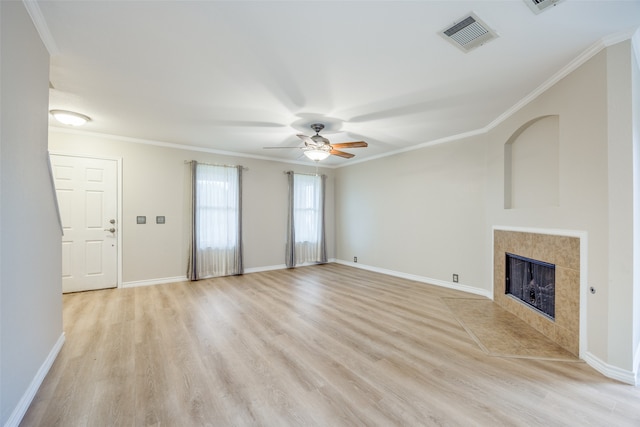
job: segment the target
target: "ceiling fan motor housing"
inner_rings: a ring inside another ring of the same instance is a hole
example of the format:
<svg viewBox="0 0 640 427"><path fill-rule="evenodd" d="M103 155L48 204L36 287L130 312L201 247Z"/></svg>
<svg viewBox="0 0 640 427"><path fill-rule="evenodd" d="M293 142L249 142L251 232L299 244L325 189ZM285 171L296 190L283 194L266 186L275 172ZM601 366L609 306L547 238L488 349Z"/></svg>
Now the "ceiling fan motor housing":
<svg viewBox="0 0 640 427"><path fill-rule="evenodd" d="M311 124L310 126L316 133L316 134L320 132L325 127L324 125L319 123L314 123L316 124Z"/></svg>

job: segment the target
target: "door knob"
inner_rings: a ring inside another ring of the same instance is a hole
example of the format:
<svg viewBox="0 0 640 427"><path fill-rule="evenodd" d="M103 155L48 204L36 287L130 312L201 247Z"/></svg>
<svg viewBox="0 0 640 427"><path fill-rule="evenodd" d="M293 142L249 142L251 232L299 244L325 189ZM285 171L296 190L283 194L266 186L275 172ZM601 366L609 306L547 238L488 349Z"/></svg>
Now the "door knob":
<svg viewBox="0 0 640 427"><path fill-rule="evenodd" d="M115 233L116 229L112 227L113 228L104 229L104 231L108 231L112 233Z"/></svg>

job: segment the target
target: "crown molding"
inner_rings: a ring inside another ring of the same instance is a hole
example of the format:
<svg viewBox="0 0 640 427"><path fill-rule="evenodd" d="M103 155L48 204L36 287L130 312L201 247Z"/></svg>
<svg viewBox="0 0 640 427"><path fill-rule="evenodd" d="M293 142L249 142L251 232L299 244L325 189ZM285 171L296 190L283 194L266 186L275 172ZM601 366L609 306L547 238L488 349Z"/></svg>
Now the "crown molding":
<svg viewBox="0 0 640 427"><path fill-rule="evenodd" d="M343 167L391 156L406 152L420 149L431 146L462 139L473 136L485 134L506 120L548 90L554 85L574 71L604 49L620 42L631 39L636 53L636 58L640 64L640 29L634 28L629 30L617 33L603 38L592 45L580 54L573 60L531 92L483 128L430 141L424 143L351 162L347 165L341 165L337 167Z"/></svg>
<svg viewBox="0 0 640 427"><path fill-rule="evenodd" d="M233 152L204 147L191 145L174 143L122 136L118 135L87 131L83 130L63 128L49 125L49 132L56 133L79 135L125 142L145 145L189 151L209 153L233 157L246 158L283 163L310 166L309 162L303 162L299 161L278 159L265 156L252 155L243 153ZM334 169L338 166L323 164L321 167L325 169Z"/></svg>
<svg viewBox="0 0 640 427"><path fill-rule="evenodd" d="M36 0L22 0L25 7L32 20L37 31L50 56L55 56L60 54L60 52L43 15Z"/></svg>
<svg viewBox="0 0 640 427"><path fill-rule="evenodd" d="M383 158L392 156L403 153L417 150L436 145L459 140L473 136L485 134L487 131L483 128L475 130L432 140L416 145L368 157L364 159L353 160L347 164L336 166L336 168L340 168Z"/></svg>

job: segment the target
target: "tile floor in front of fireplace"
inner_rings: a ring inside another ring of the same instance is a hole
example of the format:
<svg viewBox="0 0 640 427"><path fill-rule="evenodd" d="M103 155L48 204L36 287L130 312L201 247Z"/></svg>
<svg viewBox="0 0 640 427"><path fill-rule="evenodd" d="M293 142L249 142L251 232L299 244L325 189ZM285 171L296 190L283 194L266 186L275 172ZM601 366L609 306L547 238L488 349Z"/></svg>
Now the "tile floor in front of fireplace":
<svg viewBox="0 0 640 427"><path fill-rule="evenodd" d="M580 361L577 357L555 343L514 315L502 308L491 300L474 298L442 298L445 302L457 319L482 350L488 354L494 356L544 359L568 361Z"/></svg>

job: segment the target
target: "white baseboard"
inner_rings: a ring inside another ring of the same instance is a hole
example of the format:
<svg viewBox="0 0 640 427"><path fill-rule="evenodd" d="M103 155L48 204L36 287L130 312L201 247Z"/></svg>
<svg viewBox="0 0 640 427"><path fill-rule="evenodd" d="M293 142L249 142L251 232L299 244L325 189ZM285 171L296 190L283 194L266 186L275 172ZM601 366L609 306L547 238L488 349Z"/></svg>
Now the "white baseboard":
<svg viewBox="0 0 640 427"><path fill-rule="evenodd" d="M185 276L181 276L175 277L134 281L125 282L121 284L121 288L128 288L142 286L149 286L161 284L173 283L189 281L189 279ZM285 264L277 264L279 265L264 266L260 267L246 268L243 274L248 274L267 271L286 269L287 268ZM296 265L296 267L300 267L314 265L318 263L305 263ZM335 262L334 258L328 260L328 263Z"/></svg>
<svg viewBox="0 0 640 427"><path fill-rule="evenodd" d="M284 269L286 269L287 268L285 264L278 264L280 265L265 266L259 267L247 268L244 270L244 274L248 274L262 272Z"/></svg>
<svg viewBox="0 0 640 427"><path fill-rule="evenodd" d="M620 381L627 384L637 386L637 381L636 374L632 371L625 370L608 364L589 352L586 352L583 358L587 364L607 377Z"/></svg>
<svg viewBox="0 0 640 427"><path fill-rule="evenodd" d="M260 272L271 271L276 270L287 269L286 264L279 264L277 265L268 266L249 268L245 269L244 274L248 274ZM294 267L301 267L308 266L317 265L317 263L301 263L303 264L298 264ZM327 260L327 264L328 263L336 262L337 261L333 258Z"/></svg>
<svg viewBox="0 0 640 427"><path fill-rule="evenodd" d="M335 260L336 263L345 265L366 270L397 277L442 287L452 289L469 293L486 297L486 298L493 299L493 295L492 291L458 283L450 282L401 272L379 268L358 263L354 263L349 261L339 260Z"/></svg>
<svg viewBox="0 0 640 427"><path fill-rule="evenodd" d="M148 286L162 284L182 282L188 281L188 278L185 276L181 276L177 277L173 277L135 281L126 282L122 283L121 288L129 288L143 286Z"/></svg>
<svg viewBox="0 0 640 427"><path fill-rule="evenodd" d="M634 360L633 364L635 371L635 385L640 387L640 344L639 344L636 349L634 353Z"/></svg>
<svg viewBox="0 0 640 427"><path fill-rule="evenodd" d="M65 341L65 335L63 331L60 336L49 353L47 357L39 369L9 418L3 427L18 427L24 416L43 381L50 369L62 347Z"/></svg>

